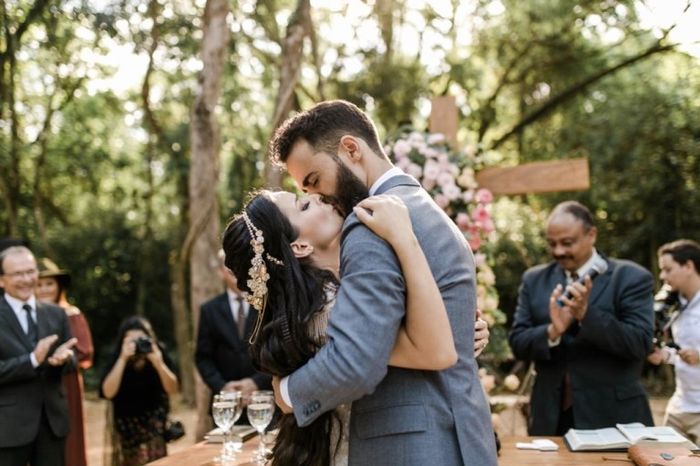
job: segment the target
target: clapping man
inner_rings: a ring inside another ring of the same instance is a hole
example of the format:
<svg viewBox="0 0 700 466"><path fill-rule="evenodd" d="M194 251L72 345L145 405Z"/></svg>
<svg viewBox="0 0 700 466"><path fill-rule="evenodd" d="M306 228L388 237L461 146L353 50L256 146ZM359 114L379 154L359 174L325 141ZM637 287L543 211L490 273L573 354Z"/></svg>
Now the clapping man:
<svg viewBox="0 0 700 466"><path fill-rule="evenodd" d="M31 251L23 246L14 246L0 252L0 284L5 290L5 295L0 300L0 464L4 466L63 466L64 444L69 427L67 405L62 384L62 372L75 368L72 347L77 341L71 337L68 319L60 307L38 302L34 295L38 277L37 264Z"/></svg>

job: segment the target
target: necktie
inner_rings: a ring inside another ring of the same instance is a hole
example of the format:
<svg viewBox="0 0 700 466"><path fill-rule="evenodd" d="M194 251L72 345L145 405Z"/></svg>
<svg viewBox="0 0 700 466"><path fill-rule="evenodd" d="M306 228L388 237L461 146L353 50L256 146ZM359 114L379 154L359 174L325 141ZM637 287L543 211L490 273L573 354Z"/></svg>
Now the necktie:
<svg viewBox="0 0 700 466"><path fill-rule="evenodd" d="M243 339L245 335L246 319L244 304L244 300L240 295L236 299L238 305L237 314L237 318L238 334L241 339Z"/></svg>
<svg viewBox="0 0 700 466"><path fill-rule="evenodd" d="M22 307L26 313L27 319L27 335L34 346L38 341L38 333L37 326L31 314L32 309L30 305L24 304Z"/></svg>
<svg viewBox="0 0 700 466"><path fill-rule="evenodd" d="M573 402L573 396L571 383L570 376L567 369L564 375L562 390L561 407L562 412L569 410L572 406ZM569 279L567 285L574 283L579 277L577 272L573 272L569 275Z"/></svg>

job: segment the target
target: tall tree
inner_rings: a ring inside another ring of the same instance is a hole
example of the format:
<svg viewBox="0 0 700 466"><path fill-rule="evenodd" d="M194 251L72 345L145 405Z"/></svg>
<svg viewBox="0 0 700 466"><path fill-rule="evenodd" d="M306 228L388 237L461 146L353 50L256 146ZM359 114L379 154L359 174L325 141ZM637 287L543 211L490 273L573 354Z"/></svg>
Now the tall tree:
<svg viewBox="0 0 700 466"><path fill-rule="evenodd" d="M220 223L216 188L218 184L219 168L220 134L216 110L220 98L223 72L230 34L230 27L227 20L230 11L228 0L207 0L203 17L203 33L200 56L203 64L199 80L199 87L193 106L191 117L191 165L189 179L189 230L181 250L180 259L189 258L190 280L190 303L194 323L198 322L200 304L221 290L217 273L217 252L220 248ZM183 392L188 399L192 399L193 353L181 351L181 369L183 373ZM201 379L197 375L196 398L199 413L209 400L209 394ZM182 277L185 272L185 263L177 265ZM187 365L188 373L184 372L183 363Z"/></svg>

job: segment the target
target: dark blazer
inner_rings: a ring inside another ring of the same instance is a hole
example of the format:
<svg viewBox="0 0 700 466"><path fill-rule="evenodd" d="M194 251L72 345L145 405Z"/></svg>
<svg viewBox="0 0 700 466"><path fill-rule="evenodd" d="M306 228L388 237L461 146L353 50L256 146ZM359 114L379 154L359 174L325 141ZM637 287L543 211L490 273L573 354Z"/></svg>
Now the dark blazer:
<svg viewBox="0 0 700 466"><path fill-rule="evenodd" d="M536 376L531 398L529 435L555 435L560 411L563 379L568 370L572 388L574 427L585 429L611 427L617 423L640 422L653 426L648 400L640 379L643 364L652 347L653 321L653 277L648 271L629 261L606 259L609 267L606 273L595 279L589 298L588 310L581 324L575 322L562 337L560 345L549 348L547 330L549 322L549 297L556 285L566 283L565 272L556 262L534 267L526 271L522 279L514 321L509 337L511 348L518 359L535 361Z"/></svg>
<svg viewBox="0 0 700 466"><path fill-rule="evenodd" d="M247 340L255 324L257 313L254 309L250 308L246 321L246 339L242 341L238 335L237 325L233 317L226 292L203 304L201 308L195 357L197 368L203 379L213 393L218 393L227 382L248 377L252 378L260 389L271 389L271 376L255 371L248 351L249 345Z"/></svg>
<svg viewBox="0 0 700 466"><path fill-rule="evenodd" d="M74 370L74 363L58 367L51 367L46 361L35 369L31 365L30 354L34 348L9 304L4 298L0 298L0 448L21 446L31 443L37 436L43 405L51 429L57 437L63 437L67 435L69 427L67 404L61 377L64 370ZM71 338L69 322L64 310L59 307L37 302L37 319L38 335L39 339L55 333L59 338L50 350L49 355L61 344Z"/></svg>

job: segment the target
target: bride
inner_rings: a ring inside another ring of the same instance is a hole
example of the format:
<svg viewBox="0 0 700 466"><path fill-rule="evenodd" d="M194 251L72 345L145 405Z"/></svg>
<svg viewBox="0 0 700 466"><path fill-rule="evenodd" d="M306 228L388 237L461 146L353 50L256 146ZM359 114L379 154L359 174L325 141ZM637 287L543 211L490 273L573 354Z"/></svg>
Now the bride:
<svg viewBox="0 0 700 466"><path fill-rule="evenodd" d="M325 341L327 324L337 289L343 284L338 275L343 219L331 205L323 203L318 196L297 196L288 192L261 191L248 202L241 213L227 225L223 239L226 266L234 273L241 289L247 292L249 302L258 312L258 322L251 336L251 353L254 361L261 370L282 378L304 364ZM400 265L406 285L406 317L396 339L388 365L410 369L437 370L445 369L458 361L448 317L438 287L434 281L426 259L413 233L408 211L398 197L382 195L365 199L354 209L359 220L393 247ZM298 427L293 415L283 415L272 457L272 466L326 465L347 465L347 435L349 408L342 406L324 414L307 427ZM477 356L486 344L488 336L485 321L478 320L475 347Z"/></svg>

